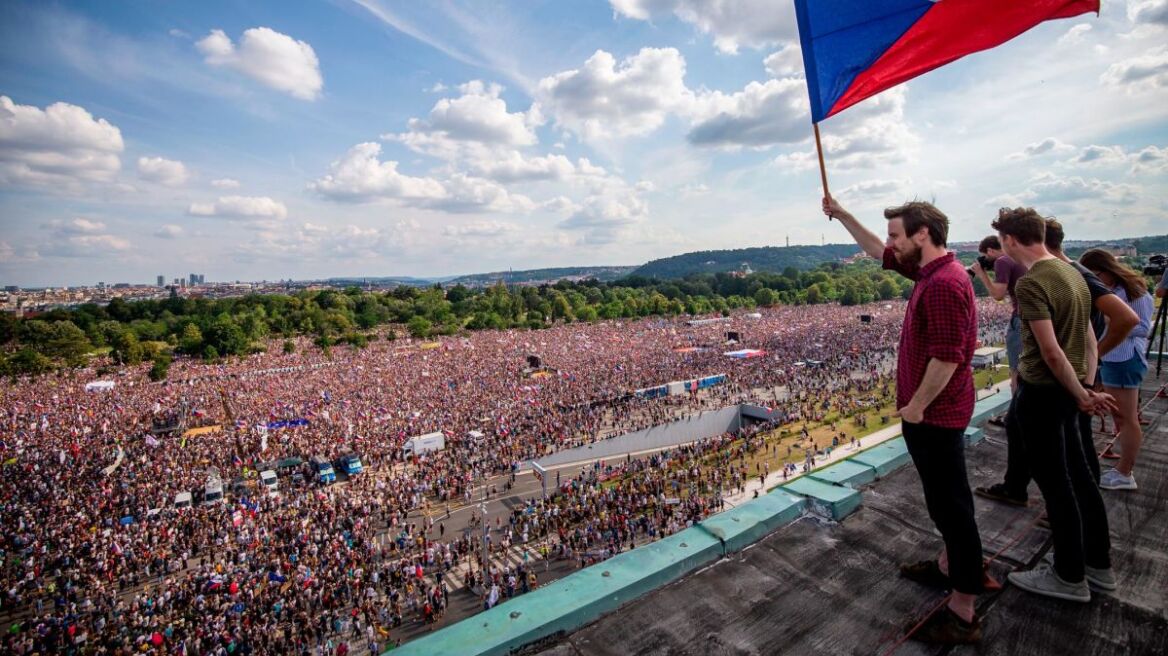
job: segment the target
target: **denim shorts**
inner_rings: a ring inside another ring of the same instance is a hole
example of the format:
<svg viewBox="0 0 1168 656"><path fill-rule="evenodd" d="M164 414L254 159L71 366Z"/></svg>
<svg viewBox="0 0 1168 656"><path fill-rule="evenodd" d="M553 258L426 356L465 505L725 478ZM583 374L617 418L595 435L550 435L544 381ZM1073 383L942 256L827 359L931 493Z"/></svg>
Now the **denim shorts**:
<svg viewBox="0 0 1168 656"><path fill-rule="evenodd" d="M1008 364L1011 371L1015 371L1018 369L1020 356L1022 348L1021 323L1020 315L1013 315L1010 321L1005 340Z"/></svg>
<svg viewBox="0 0 1168 656"><path fill-rule="evenodd" d="M1147 371L1147 363L1137 354L1128 360L1120 362L1102 362L1100 372L1104 386L1121 389L1138 389Z"/></svg>

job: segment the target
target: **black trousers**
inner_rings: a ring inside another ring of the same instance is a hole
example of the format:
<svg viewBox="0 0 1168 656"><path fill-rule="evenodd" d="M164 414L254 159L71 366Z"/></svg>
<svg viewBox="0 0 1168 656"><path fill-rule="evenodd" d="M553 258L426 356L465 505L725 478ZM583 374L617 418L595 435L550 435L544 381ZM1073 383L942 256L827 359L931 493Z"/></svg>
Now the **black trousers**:
<svg viewBox="0 0 1168 656"><path fill-rule="evenodd" d="M1009 416L1016 410L1013 398L1006 419L1007 451L1007 467L1004 479L1004 483L1011 496L1027 497L1027 489L1032 479L1018 425ZM1098 484L1101 473L1100 464L1092 428L1093 416L1083 412L1078 412L1070 421L1066 430L1071 433L1078 433L1081 445L1081 450L1094 480Z"/></svg>
<svg viewBox="0 0 1168 656"><path fill-rule="evenodd" d="M928 512L944 540L949 560L949 575L955 591L976 595L983 590L983 563L981 542L974 515L974 504L968 481L964 453L965 443L964 430L942 428L926 424L915 424L903 422L902 430L908 451L920 476Z"/></svg>
<svg viewBox="0 0 1168 656"><path fill-rule="evenodd" d="M1102 496L1083 449L1080 430L1079 411L1071 395L1060 385L1035 385L1021 382L1008 417L1020 435L1029 469L1043 496L1052 532L1055 551L1055 570L1062 579L1069 582L1078 582L1084 579L1084 564L1103 569L1111 567L1108 519Z"/></svg>

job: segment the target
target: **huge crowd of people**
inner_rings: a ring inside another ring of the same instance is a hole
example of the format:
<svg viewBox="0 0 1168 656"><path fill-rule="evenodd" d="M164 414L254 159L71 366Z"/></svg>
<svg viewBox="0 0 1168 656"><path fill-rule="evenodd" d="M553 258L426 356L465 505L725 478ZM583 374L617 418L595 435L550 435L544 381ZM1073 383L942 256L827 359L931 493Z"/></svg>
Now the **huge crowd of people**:
<svg viewBox="0 0 1168 656"><path fill-rule="evenodd" d="M483 331L433 342L379 339L364 349L335 349L327 356L301 338L292 354L279 349L224 363L176 360L165 383L150 383L144 367L121 369L108 390L85 391L97 377L95 368L0 383L0 615L10 627L0 640L6 653L347 653L351 643L381 648L402 623L436 621L448 601L447 572L465 559L478 559L465 576L488 605L536 585L536 570L526 563L507 569L482 562L474 537L454 532L438 534L411 510L467 502L491 477L511 475L532 458L740 401L776 407L785 422L815 422L835 410L850 415L886 396L904 306L898 301L856 308L831 305L774 308L699 325L660 319L561 325L538 331ZM494 546L532 543L543 555L589 562L680 529L721 507L721 494L749 477L741 451L767 448L752 430L602 469L592 467L559 482L549 499L532 502L490 533ZM335 487L282 479L280 495L262 494L253 474L262 464L318 455L330 460L349 450L360 454L366 471ZM637 389L724 373L726 382L702 391L652 400L629 395ZM981 305L983 341L1001 341L1010 310L987 301ZM402 454L407 438L436 431L446 433L446 448L419 456ZM225 504L198 503L211 468L224 473L230 489ZM724 352L744 348L763 350L759 357L729 358ZM193 507L175 508L175 496L195 492ZM697 458L713 455L716 467L698 467ZM738 332L738 344L726 345L727 330ZM532 370L527 355L539 355L541 367Z"/></svg>

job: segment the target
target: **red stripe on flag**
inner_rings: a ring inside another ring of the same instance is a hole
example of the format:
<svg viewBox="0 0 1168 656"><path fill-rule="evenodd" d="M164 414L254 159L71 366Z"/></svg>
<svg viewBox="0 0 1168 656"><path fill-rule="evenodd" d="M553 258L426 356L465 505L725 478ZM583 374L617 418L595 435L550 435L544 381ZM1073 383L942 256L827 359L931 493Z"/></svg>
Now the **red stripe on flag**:
<svg viewBox="0 0 1168 656"><path fill-rule="evenodd" d="M1099 11L1100 0L939 0L874 63L855 78L849 88L828 112L829 116L882 91L970 54L992 48L1012 39L1042 22Z"/></svg>

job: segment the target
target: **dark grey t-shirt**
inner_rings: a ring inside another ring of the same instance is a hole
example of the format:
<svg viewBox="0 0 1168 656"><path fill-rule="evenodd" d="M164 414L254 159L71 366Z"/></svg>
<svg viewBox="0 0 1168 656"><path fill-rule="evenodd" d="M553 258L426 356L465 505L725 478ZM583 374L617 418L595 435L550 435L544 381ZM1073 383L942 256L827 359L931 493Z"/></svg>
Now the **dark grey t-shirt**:
<svg viewBox="0 0 1168 656"><path fill-rule="evenodd" d="M1095 301L1099 298L1114 293L1095 274L1077 261L1070 262L1079 272L1084 277L1091 295L1091 322L1097 340L1101 338L1106 327L1106 320L1104 316L1095 306Z"/></svg>

